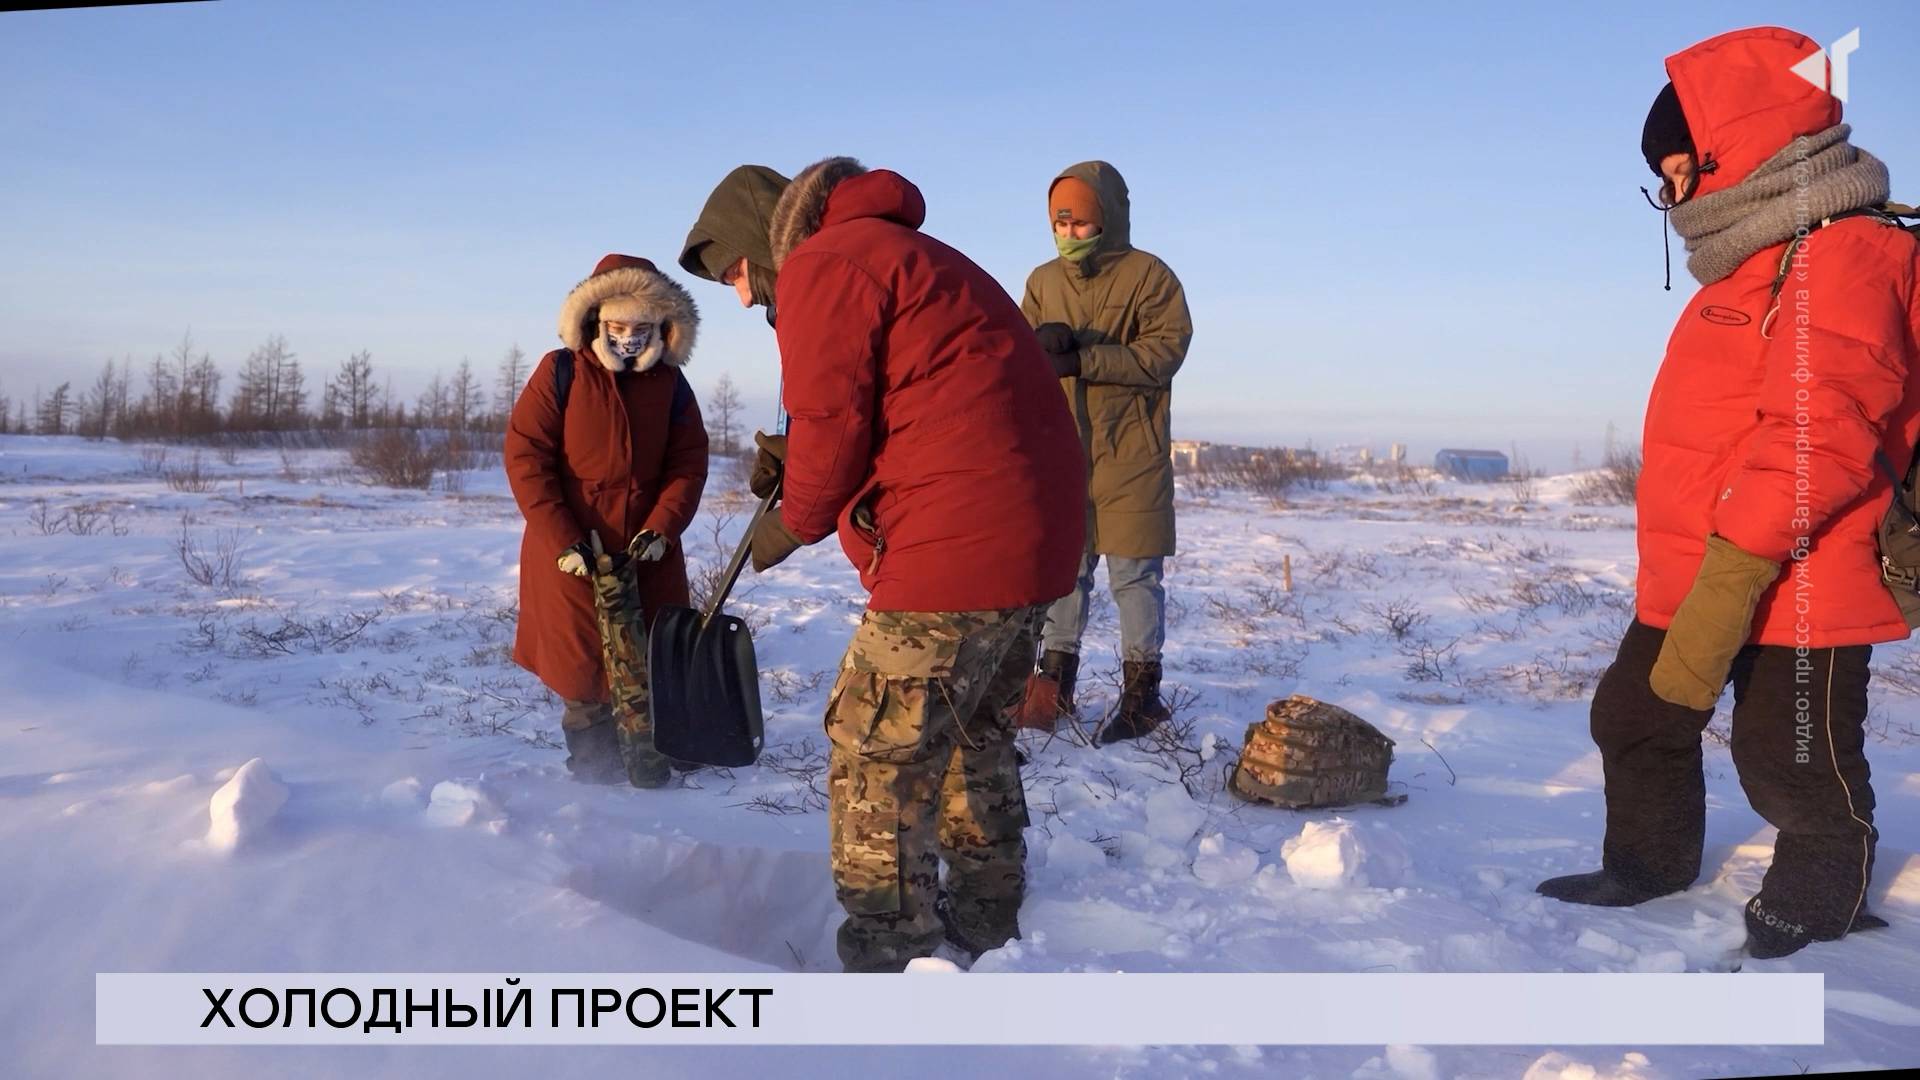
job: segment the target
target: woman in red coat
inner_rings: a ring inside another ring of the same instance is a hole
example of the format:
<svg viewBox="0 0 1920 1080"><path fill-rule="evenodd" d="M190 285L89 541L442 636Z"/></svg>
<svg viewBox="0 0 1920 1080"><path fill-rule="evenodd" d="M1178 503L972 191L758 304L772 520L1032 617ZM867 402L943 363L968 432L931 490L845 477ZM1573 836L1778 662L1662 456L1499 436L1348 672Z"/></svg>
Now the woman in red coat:
<svg viewBox="0 0 1920 1080"><path fill-rule="evenodd" d="M1873 209L1889 197L1885 165L1851 144L1839 101L1797 72L1818 45L1791 30L1760 28L1724 34L1668 59L1670 81L1648 117L1642 146L1702 287L1680 316L1648 402L1638 500L1638 614L1593 698L1592 731L1604 761L1607 819L1602 870L1544 882L1540 892L1570 902L1623 906L1687 888L1700 872L1705 820L1701 735L1727 685L1734 687L1731 752L1755 810L1779 829L1773 862L1746 912L1751 956L1771 957L1883 923L1865 910L1877 836L1863 738L1871 645L1909 635L1899 607L1882 579L1875 534L1892 497L1889 473L1910 461L1919 422L1920 257L1913 236Z"/></svg>
<svg viewBox="0 0 1920 1080"><path fill-rule="evenodd" d="M708 471L708 439L694 393L680 369L690 360L699 320L689 293L642 258L610 254L565 298L558 329L565 347L544 356L514 406L503 445L510 487L527 522L521 550L520 612L513 657L563 699L569 769L584 780L658 786L668 778L667 762L653 749L645 699L643 628L660 605L687 604L690 592L679 540L696 513ZM602 616L627 630L603 636Z"/></svg>

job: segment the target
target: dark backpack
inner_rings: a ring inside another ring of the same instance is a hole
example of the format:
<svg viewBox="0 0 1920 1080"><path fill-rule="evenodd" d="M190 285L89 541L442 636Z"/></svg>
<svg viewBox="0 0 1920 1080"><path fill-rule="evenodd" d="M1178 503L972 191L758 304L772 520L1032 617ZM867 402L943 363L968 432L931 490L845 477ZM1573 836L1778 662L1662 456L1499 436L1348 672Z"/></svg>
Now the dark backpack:
<svg viewBox="0 0 1920 1080"><path fill-rule="evenodd" d="M553 389L558 411L564 416L575 375L575 359L571 349L563 348L555 351L553 370ZM694 400L694 392L684 373L676 370L676 384L670 411L671 421L676 423L683 419L687 408Z"/></svg>

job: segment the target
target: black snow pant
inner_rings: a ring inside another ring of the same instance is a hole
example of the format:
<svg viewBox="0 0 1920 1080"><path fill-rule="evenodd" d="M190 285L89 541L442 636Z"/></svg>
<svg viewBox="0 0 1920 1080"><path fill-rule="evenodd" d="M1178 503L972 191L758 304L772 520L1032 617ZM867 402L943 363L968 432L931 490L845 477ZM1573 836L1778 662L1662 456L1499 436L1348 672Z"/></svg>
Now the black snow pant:
<svg viewBox="0 0 1920 1080"><path fill-rule="evenodd" d="M1737 655L1729 680L1733 688L1732 754L1742 786L1755 810L1779 831L1773 859L1747 917L1793 939L1832 940L1843 937L1863 912L1875 854L1874 801L1863 747L1871 646L1799 650L1793 646L1747 646ZM1602 866L1612 877L1654 893L1677 891L1693 884L1701 869L1705 816L1702 734L1713 714L1667 703L1652 693L1647 680L1666 632L1636 621L1628 628L1615 659L1596 689L1591 710L1591 734L1603 757L1607 816Z"/></svg>

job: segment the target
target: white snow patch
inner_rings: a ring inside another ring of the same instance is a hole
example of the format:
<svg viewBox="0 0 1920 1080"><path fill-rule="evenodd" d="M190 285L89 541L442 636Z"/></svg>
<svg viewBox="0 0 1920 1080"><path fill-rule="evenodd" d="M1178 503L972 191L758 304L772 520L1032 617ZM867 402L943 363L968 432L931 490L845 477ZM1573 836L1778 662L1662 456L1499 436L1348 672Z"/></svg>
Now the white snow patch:
<svg viewBox="0 0 1920 1080"><path fill-rule="evenodd" d="M1351 822L1341 818L1325 822L1309 822L1299 836L1289 839L1282 848L1282 856L1290 876L1296 884L1308 888L1333 889L1367 884L1364 866L1366 852L1359 829Z"/></svg>
<svg viewBox="0 0 1920 1080"><path fill-rule="evenodd" d="M1404 1080L1441 1080L1441 1075L1433 1053L1419 1046L1389 1046L1386 1051L1386 1062L1396 1075Z"/></svg>
<svg viewBox="0 0 1920 1080"><path fill-rule="evenodd" d="M1143 867L1152 870L1169 870L1182 864L1185 860L1184 851L1154 839L1144 832L1132 830L1124 830L1119 833L1116 840L1121 860L1127 865Z"/></svg>
<svg viewBox="0 0 1920 1080"><path fill-rule="evenodd" d="M1576 946L1608 958L1621 961L1631 960L1636 954L1633 950L1610 936L1595 929L1589 928L1581 931L1575 942Z"/></svg>
<svg viewBox="0 0 1920 1080"><path fill-rule="evenodd" d="M1626 1053L1618 1066L1606 1068L1579 1061L1562 1052L1554 1051L1544 1055L1529 1066L1521 1080L1642 1080L1652 1074L1645 1071L1650 1063L1646 1055L1636 1052Z"/></svg>
<svg viewBox="0 0 1920 1080"><path fill-rule="evenodd" d="M167 780L153 781L143 784L140 790L143 794L154 795L164 795L184 790L194 784L195 778L189 774L183 774Z"/></svg>
<svg viewBox="0 0 1920 1080"><path fill-rule="evenodd" d="M445 827L460 827L479 822L496 822L501 820L500 810L479 787L471 783L454 781L441 781L433 789L424 815L429 824Z"/></svg>
<svg viewBox="0 0 1920 1080"><path fill-rule="evenodd" d="M403 810L418 811L427 803L423 792L424 786L420 780L414 777L407 777L388 784L381 792L380 801L387 806Z"/></svg>
<svg viewBox="0 0 1920 1080"><path fill-rule="evenodd" d="M1685 973L1688 969L1687 955L1681 950L1671 949L1639 953L1632 962L1631 971L1643 973Z"/></svg>
<svg viewBox="0 0 1920 1080"><path fill-rule="evenodd" d="M1100 847L1069 833L1062 832L1055 835L1047 846L1047 869L1065 877L1075 877L1096 872L1106 868L1106 854Z"/></svg>
<svg viewBox="0 0 1920 1080"><path fill-rule="evenodd" d="M934 956L916 958L909 961L904 970L908 974L959 974L962 969L951 960Z"/></svg>
<svg viewBox="0 0 1920 1080"><path fill-rule="evenodd" d="M1191 798L1183 787L1169 784L1146 801L1147 832L1157 840L1183 848L1206 823L1206 811Z"/></svg>
<svg viewBox="0 0 1920 1080"><path fill-rule="evenodd" d="M225 784L213 794L209 804L210 826L205 838L209 846L219 851L232 851L260 834L288 801L288 789L272 772L263 759L255 757L239 767Z"/></svg>
<svg viewBox="0 0 1920 1080"><path fill-rule="evenodd" d="M1873 992L1828 989L1824 995L1828 1010L1886 1024L1905 1027L1920 1027L1920 1010Z"/></svg>
<svg viewBox="0 0 1920 1080"><path fill-rule="evenodd" d="M1259 865L1259 855L1246 846L1234 843L1221 834L1215 833L1204 838L1199 845L1199 852L1193 864L1193 875L1203 883L1216 888L1243 883L1253 876Z"/></svg>

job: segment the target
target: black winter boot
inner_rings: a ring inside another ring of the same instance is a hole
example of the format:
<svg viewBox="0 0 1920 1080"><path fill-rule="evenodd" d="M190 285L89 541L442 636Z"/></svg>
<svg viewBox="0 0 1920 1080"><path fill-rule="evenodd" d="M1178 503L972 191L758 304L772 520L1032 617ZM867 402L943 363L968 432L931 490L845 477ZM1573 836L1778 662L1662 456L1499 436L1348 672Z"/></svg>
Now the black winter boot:
<svg viewBox="0 0 1920 1080"><path fill-rule="evenodd" d="M627 776L613 723L608 720L583 728L563 730L569 754L565 764L575 779L585 783L606 784L618 784L627 782Z"/></svg>
<svg viewBox="0 0 1920 1080"><path fill-rule="evenodd" d="M1763 907L1759 897L1754 897L1745 907L1745 921L1748 931L1746 954L1754 959L1777 959L1793 954L1812 942L1836 940L1846 934L1888 927L1887 921L1864 910L1853 917L1847 931L1837 937L1832 935L1817 936L1809 932L1807 926L1779 916Z"/></svg>
<svg viewBox="0 0 1920 1080"><path fill-rule="evenodd" d="M942 925L946 944L966 956L969 965L984 953L1020 938L1017 916L1018 901L1005 905L990 905L981 911L972 926L955 911L951 897L943 889L935 900L935 911Z"/></svg>
<svg viewBox="0 0 1920 1080"><path fill-rule="evenodd" d="M1563 902L1605 907L1629 907L1666 895L1682 891L1685 887L1661 889L1631 884L1603 870L1552 878L1537 884L1536 891L1540 894Z"/></svg>
<svg viewBox="0 0 1920 1080"><path fill-rule="evenodd" d="M1148 733L1169 717L1170 713L1159 695L1162 667L1159 662L1125 661L1123 665L1123 686L1120 704L1116 714L1096 736L1096 745L1105 746L1119 741L1137 738Z"/></svg>

